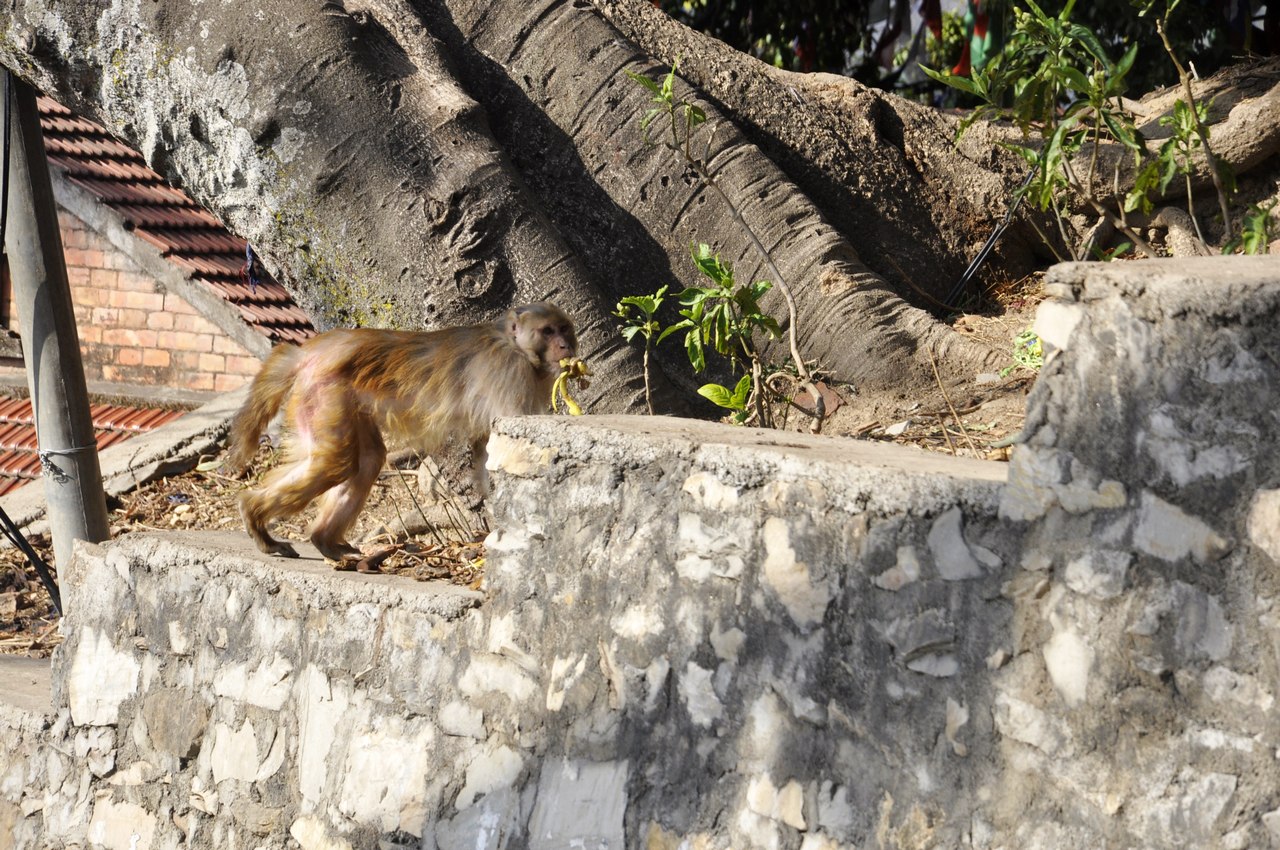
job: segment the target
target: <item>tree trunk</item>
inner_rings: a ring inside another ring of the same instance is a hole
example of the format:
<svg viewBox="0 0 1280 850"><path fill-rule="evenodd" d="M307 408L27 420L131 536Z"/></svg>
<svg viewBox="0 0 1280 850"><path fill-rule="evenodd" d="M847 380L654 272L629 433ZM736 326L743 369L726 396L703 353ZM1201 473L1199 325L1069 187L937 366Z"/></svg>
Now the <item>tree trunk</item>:
<svg viewBox="0 0 1280 850"><path fill-rule="evenodd" d="M639 351L624 346L608 312L618 296L695 283L689 243L705 241L735 265L741 278L762 278L763 262L715 194L689 183L671 152L645 146L638 124L649 99L622 71L661 75L671 58L659 42L628 25L639 50L588 3L457 0L370 0L366 2L86 3L81 0L21 0L0 14L0 62L139 148L150 162L250 241L318 323L413 326L476 320L514 301L552 297L576 315L602 409L641 409L643 396ZM681 65L706 93L683 91L706 106L716 129L707 152L717 179L765 243L797 297L802 352L831 374L863 386L913 388L933 384L930 357L962 374L990 367L998 357L905 302L891 282L936 294L949 286L1000 215L1014 172L990 151L954 152L951 124L924 110L845 82L780 75L662 19L652 30L691 46ZM639 0L621 0L606 7L617 22L641 15ZM688 376L677 345L658 350L672 376Z"/></svg>

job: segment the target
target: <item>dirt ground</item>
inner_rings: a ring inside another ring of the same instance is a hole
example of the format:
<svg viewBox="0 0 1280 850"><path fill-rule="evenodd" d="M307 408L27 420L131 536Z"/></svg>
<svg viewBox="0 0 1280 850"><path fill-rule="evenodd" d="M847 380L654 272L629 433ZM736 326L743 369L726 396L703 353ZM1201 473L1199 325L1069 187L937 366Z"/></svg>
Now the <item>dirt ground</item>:
<svg viewBox="0 0 1280 850"><path fill-rule="evenodd" d="M1040 282L1030 279L1007 288L993 313L961 315L952 323L956 330L983 340L994 349L1011 352L1006 369L920 395L884 393L872 397L837 384L831 388L842 398L839 406L826 422L822 432L832 437L900 443L951 454L1002 461L1008 458L1009 442L1022 428L1026 397L1038 373L1014 360L1015 338L1032 323ZM376 553L381 570L422 580L442 579L469 586L479 586L483 571L485 519L474 496L457 495L447 482L465 479L465 458L455 456L418 465L416 458L404 457L383 472L351 537L367 553ZM246 481L229 476L220 468L221 457L209 458L187 473L155 481L108 504L111 536L161 529L221 529L242 527L235 496L277 462L273 449L263 446ZM47 656L59 641L58 617L34 569L18 549L6 545L0 549L0 653ZM277 537L304 541L311 512L274 526ZM51 544L46 536L30 540L45 561L52 561ZM793 413L784 426L791 430L808 430L808 419Z"/></svg>

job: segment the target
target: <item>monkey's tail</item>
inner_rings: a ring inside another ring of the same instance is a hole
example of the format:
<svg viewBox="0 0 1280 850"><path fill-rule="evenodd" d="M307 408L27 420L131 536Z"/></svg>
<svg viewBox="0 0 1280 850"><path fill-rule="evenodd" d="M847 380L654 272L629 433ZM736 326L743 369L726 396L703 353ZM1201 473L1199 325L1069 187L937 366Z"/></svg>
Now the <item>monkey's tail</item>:
<svg viewBox="0 0 1280 850"><path fill-rule="evenodd" d="M226 463L228 468L235 471L244 470L257 451L260 437L281 407L295 380L300 358L300 347L290 344L281 344L273 348L253 381L246 401L233 420L230 429L230 443Z"/></svg>

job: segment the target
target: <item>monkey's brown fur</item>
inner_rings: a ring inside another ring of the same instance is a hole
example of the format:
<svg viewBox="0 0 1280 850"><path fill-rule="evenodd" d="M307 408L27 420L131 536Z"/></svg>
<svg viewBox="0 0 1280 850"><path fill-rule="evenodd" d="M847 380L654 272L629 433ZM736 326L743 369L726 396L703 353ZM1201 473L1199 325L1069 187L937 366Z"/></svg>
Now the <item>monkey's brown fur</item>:
<svg viewBox="0 0 1280 850"><path fill-rule="evenodd" d="M270 522L302 511L315 497L324 496L309 538L324 557L341 562L362 556L345 538L377 478L387 455L384 434L426 453L438 450L451 436L470 443L478 476L483 474L484 448L494 417L545 412L561 359L576 354L576 337L571 319L553 304L542 302L515 308L495 323L420 332L364 329L332 330L297 346L281 345L272 350L251 386L249 397L232 424L229 464L235 469L246 467L271 419L283 408L289 430L287 463L268 474L260 489L245 491L239 505L249 535L263 552L296 558L294 547L269 535Z"/></svg>

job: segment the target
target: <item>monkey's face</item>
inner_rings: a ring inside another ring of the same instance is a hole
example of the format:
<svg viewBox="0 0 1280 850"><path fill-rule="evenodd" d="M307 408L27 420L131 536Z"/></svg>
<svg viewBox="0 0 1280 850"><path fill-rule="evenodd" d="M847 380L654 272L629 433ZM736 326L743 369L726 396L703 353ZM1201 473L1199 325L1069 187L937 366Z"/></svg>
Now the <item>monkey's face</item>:
<svg viewBox="0 0 1280 850"><path fill-rule="evenodd" d="M562 358L573 358L576 353L576 335L572 320L559 308L545 301L516 308L512 311L510 328L517 345L535 367L555 367Z"/></svg>

